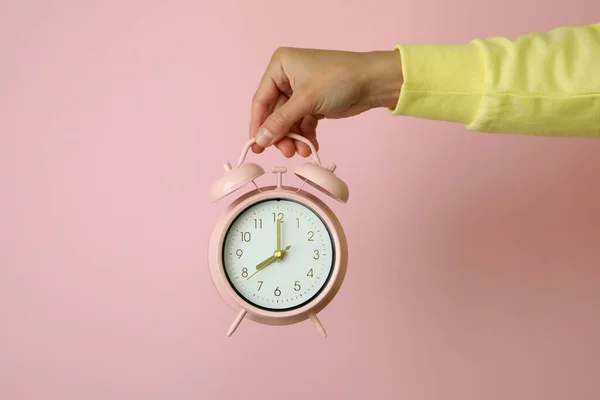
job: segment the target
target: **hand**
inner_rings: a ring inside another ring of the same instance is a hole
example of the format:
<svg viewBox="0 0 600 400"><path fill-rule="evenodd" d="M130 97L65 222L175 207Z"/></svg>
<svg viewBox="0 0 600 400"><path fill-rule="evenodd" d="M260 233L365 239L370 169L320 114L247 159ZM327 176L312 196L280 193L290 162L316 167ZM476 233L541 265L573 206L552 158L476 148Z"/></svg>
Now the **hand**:
<svg viewBox="0 0 600 400"><path fill-rule="evenodd" d="M291 157L296 153L304 157L311 155L309 147L284 136L291 132L301 134L313 142L314 146L318 149L316 134L318 120L325 118L337 119L356 115L376 107L395 108L403 81L400 54L397 50L360 53L354 52L285 48L281 48L275 51L253 98L250 125L250 137L256 137L256 143L252 148L255 153L260 153L273 143L287 157Z"/></svg>

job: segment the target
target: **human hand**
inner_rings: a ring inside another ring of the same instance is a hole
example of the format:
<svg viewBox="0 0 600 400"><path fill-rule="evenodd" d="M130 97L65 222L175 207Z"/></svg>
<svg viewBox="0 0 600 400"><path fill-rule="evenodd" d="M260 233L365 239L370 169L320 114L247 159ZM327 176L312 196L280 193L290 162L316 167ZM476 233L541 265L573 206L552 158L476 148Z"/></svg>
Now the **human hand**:
<svg viewBox="0 0 600 400"><path fill-rule="evenodd" d="M289 48L281 48L275 51L253 98L250 125L250 137L256 137L256 143L252 148L255 153L260 153L267 147L273 144L288 158L297 153L304 157L310 156L310 149L306 144L284 137L290 132L301 134L311 141L318 150L316 130L319 119L336 119L350 117L377 107L395 108L403 81L400 56L399 51L353 52Z"/></svg>

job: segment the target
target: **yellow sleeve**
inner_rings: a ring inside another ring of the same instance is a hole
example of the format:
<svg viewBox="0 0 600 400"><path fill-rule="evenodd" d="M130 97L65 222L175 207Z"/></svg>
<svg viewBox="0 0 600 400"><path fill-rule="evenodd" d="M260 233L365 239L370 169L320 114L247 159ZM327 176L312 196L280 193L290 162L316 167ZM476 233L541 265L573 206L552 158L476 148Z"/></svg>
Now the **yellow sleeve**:
<svg viewBox="0 0 600 400"><path fill-rule="evenodd" d="M545 33L532 33L512 40L502 37L474 40L468 44L456 45L397 45L401 57L404 82L396 108L390 111L395 115L402 115L461 123L471 131L541 135L600 137L600 24L579 27L561 27Z"/></svg>

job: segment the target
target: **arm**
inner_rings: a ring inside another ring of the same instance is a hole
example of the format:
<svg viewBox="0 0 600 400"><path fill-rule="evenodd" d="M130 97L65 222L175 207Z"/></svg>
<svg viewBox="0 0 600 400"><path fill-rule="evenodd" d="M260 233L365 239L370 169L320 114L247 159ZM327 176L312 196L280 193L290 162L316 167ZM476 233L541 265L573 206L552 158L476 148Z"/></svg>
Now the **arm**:
<svg viewBox="0 0 600 400"><path fill-rule="evenodd" d="M600 24L580 27L562 27L549 32L524 35L512 41L501 37L475 40L467 44L447 45L399 45L393 50L362 53L324 50L284 48L275 52L253 98L250 126L250 137L257 137L253 150L258 153L273 144L289 157L297 153L305 157L310 154L307 146L285 137L289 131L304 135L318 148L316 127L320 119L350 117L374 108L384 107L391 110L392 114L462 123L471 131L540 135L600 137Z"/></svg>
<svg viewBox="0 0 600 400"><path fill-rule="evenodd" d="M395 109L391 110L392 114L456 122L463 124L471 131L541 135L572 136L600 136L600 24L581 27L562 27L546 33L534 33L522 36L513 41L501 37L475 40L466 45L397 45L401 57L404 82Z"/></svg>

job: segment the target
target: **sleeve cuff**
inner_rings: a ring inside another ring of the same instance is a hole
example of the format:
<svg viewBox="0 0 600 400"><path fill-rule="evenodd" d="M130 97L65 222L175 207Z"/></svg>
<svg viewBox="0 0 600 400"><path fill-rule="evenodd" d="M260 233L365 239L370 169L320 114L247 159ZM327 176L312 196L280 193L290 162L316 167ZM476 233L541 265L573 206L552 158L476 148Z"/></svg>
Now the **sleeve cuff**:
<svg viewBox="0 0 600 400"><path fill-rule="evenodd" d="M402 69L404 81L397 104L396 108L389 111L394 115L402 115L428 119L456 122L469 125L477 113L484 89L485 69L482 55L477 45L472 43L464 45L397 45L396 49L400 52L402 63Z"/></svg>

